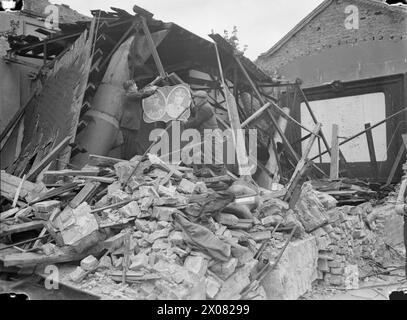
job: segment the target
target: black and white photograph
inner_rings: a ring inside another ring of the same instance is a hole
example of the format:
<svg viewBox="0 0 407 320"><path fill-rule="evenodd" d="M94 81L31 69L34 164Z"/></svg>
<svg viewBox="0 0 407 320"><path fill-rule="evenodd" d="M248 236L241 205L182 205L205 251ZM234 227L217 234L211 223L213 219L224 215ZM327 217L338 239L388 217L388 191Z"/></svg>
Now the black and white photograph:
<svg viewBox="0 0 407 320"><path fill-rule="evenodd" d="M0 0L0 301L55 300L125 300L138 315L146 314L148 319L238 317L253 319L275 311L270 301L407 300L407 1L363 0L312 0L294 1L272 0Z"/></svg>

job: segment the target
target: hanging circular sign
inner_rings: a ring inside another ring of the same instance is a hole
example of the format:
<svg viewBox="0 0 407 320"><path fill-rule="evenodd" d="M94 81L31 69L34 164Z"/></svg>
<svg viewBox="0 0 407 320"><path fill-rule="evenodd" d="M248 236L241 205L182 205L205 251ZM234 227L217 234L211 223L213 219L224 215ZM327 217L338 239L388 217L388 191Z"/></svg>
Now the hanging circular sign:
<svg viewBox="0 0 407 320"><path fill-rule="evenodd" d="M143 105L144 115L143 117L145 122L149 123L161 121L163 122L167 122L175 120L187 120L190 116L190 110L188 109L192 101L189 85L181 84L182 85L161 87L157 90L155 94L143 100L142 105Z"/></svg>

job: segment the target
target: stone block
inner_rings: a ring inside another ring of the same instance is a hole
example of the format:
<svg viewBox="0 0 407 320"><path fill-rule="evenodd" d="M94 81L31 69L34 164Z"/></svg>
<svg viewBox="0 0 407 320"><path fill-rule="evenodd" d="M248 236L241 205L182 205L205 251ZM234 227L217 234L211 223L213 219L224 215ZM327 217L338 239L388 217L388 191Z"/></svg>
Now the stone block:
<svg viewBox="0 0 407 320"><path fill-rule="evenodd" d="M69 276L69 277L73 282L77 283L83 280L86 275L86 271L80 267L77 267Z"/></svg>
<svg viewBox="0 0 407 320"><path fill-rule="evenodd" d="M206 280L206 295L208 299L214 299L217 293L219 292L221 285L222 284L213 277L207 277Z"/></svg>
<svg viewBox="0 0 407 320"><path fill-rule="evenodd" d="M342 266L342 261L334 260L336 261L329 261L328 264L329 268L341 268Z"/></svg>
<svg viewBox="0 0 407 320"><path fill-rule="evenodd" d="M178 186L177 190L182 193L187 194L193 194L195 189L195 187L196 185L192 182L188 180L184 179L183 178Z"/></svg>
<svg viewBox="0 0 407 320"><path fill-rule="evenodd" d="M184 238L182 232L176 231L175 231L170 234L168 239L171 244L175 246L182 246L184 243Z"/></svg>
<svg viewBox="0 0 407 320"><path fill-rule="evenodd" d="M340 267L338 268L330 268L330 273L333 275L343 275L344 273L344 268Z"/></svg>
<svg viewBox="0 0 407 320"><path fill-rule="evenodd" d="M95 269L98 266L99 262L94 256L91 255L83 259L80 263L81 268L85 270L86 271L91 271Z"/></svg>
<svg viewBox="0 0 407 320"><path fill-rule="evenodd" d="M184 263L184 267L195 274L202 277L205 275L208 267L208 260L201 256L188 256L185 261Z"/></svg>
<svg viewBox="0 0 407 320"><path fill-rule="evenodd" d="M318 270L324 272L329 272L330 270L329 266L328 265L328 261L325 259L318 259Z"/></svg>
<svg viewBox="0 0 407 320"><path fill-rule="evenodd" d="M178 213L180 211L175 208L165 207L161 207L155 206L153 209L153 218L158 219L156 220L163 221L172 222L173 220L173 214Z"/></svg>
<svg viewBox="0 0 407 320"><path fill-rule="evenodd" d="M283 222L284 218L279 215L275 215L271 216L268 216L262 219L261 222L262 225L267 227L270 226L276 226L280 223Z"/></svg>
<svg viewBox="0 0 407 320"><path fill-rule="evenodd" d="M329 284L335 286L343 286L344 284L344 277L340 275L331 275L329 278Z"/></svg>
<svg viewBox="0 0 407 320"><path fill-rule="evenodd" d="M125 217L128 218L134 217L138 217L141 213L141 211L137 202L135 201L134 201L119 209L119 213Z"/></svg>
<svg viewBox="0 0 407 320"><path fill-rule="evenodd" d="M288 246L275 270L265 277L262 283L267 295L267 299L272 300L295 300L297 299L312 289L312 284L317 278L317 270L318 250L315 238L313 237L309 237L305 239L291 242Z"/></svg>
<svg viewBox="0 0 407 320"><path fill-rule="evenodd" d="M255 266L258 261L254 260L236 271L235 273L224 282L219 292L214 299L219 300L230 300L236 297L240 294L242 290L250 284L250 273L254 266Z"/></svg>
<svg viewBox="0 0 407 320"><path fill-rule="evenodd" d="M220 278L224 280L228 279L235 271L238 264L238 260L234 258L233 258L226 262L222 263L218 263L212 266L210 269L213 272Z"/></svg>
<svg viewBox="0 0 407 320"><path fill-rule="evenodd" d="M358 266L356 265L347 265L344 269L344 284L346 289L349 290L355 289L359 289L359 273Z"/></svg>
<svg viewBox="0 0 407 320"><path fill-rule="evenodd" d="M134 271L137 271L144 267L148 267L149 262L149 258L146 254L142 253L139 254L130 258L131 262L130 269Z"/></svg>
<svg viewBox="0 0 407 320"><path fill-rule="evenodd" d="M172 187L167 187L160 185L159 186L157 191L161 198L162 197L167 197L171 198L175 196L176 192L176 187L170 186Z"/></svg>
<svg viewBox="0 0 407 320"><path fill-rule="evenodd" d="M332 242L331 238L327 235L322 237L316 238L317 246L319 250L327 250L329 246Z"/></svg>
<svg viewBox="0 0 407 320"><path fill-rule="evenodd" d="M157 239L159 240L155 241L152 247L153 250L156 251L160 251L165 250L169 248L170 248L170 244L165 241L162 239Z"/></svg>
<svg viewBox="0 0 407 320"><path fill-rule="evenodd" d="M163 238L168 238L170 232L169 229L161 229L163 230L158 230L149 235L148 239L147 239L150 243L154 243L157 240Z"/></svg>
<svg viewBox="0 0 407 320"><path fill-rule="evenodd" d="M106 255L102 257L99 262L98 269L111 269L112 267L112 261L110 257Z"/></svg>
<svg viewBox="0 0 407 320"><path fill-rule="evenodd" d="M195 184L194 193L199 194L206 194L208 193L208 189L205 183L203 182L198 182Z"/></svg>

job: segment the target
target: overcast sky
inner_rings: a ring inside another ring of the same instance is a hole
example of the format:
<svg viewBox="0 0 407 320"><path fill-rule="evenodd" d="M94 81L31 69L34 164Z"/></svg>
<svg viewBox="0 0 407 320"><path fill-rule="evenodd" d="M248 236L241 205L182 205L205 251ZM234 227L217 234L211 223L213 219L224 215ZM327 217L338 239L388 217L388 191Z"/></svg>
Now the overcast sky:
<svg viewBox="0 0 407 320"><path fill-rule="evenodd" d="M235 25L239 31L238 35L242 46L249 45L246 55L253 60L269 49L303 18L319 5L324 0L304 0L300 1L272 0L172 0L71 0L50 0L51 3L64 3L81 13L90 16L90 10L95 9L109 10L110 7L117 7L133 13L132 8L134 4L153 12L155 18L167 22L173 22L205 38L213 30L217 33L223 34L224 29L231 31Z"/></svg>

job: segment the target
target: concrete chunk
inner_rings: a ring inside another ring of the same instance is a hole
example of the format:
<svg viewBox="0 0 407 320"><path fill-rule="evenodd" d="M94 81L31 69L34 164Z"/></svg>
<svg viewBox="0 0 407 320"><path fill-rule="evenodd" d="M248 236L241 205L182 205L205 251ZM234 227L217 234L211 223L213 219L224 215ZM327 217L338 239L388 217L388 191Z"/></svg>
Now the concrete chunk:
<svg viewBox="0 0 407 320"><path fill-rule="evenodd" d="M190 256L185 260L184 267L186 268L190 271L200 276L204 276L206 273L208 265L208 262L204 257L200 256Z"/></svg>
<svg viewBox="0 0 407 320"><path fill-rule="evenodd" d="M77 267L74 272L72 272L69 276L72 281L76 283L77 283L83 280L86 275L86 271L81 268L82 267Z"/></svg>
<svg viewBox="0 0 407 320"><path fill-rule="evenodd" d="M138 217L141 213L141 211L136 201L134 201L119 209L119 213L123 215L123 216L127 218L134 217Z"/></svg>
<svg viewBox="0 0 407 320"><path fill-rule="evenodd" d="M153 218L158 219L156 220L163 221L172 222L173 220L173 214L175 213L179 213L179 212L176 208L164 207L157 207L157 206L153 208Z"/></svg>
<svg viewBox="0 0 407 320"><path fill-rule="evenodd" d="M142 253L138 254L138 255L131 257L131 262L130 269L134 271L137 271L144 267L146 267L148 266L149 258L146 254Z"/></svg>
<svg viewBox="0 0 407 320"><path fill-rule="evenodd" d="M221 285L214 277L207 277L206 280L206 294L207 298L212 299L214 299L217 293L219 292Z"/></svg>
<svg viewBox="0 0 407 320"><path fill-rule="evenodd" d="M81 261L80 265L83 270L87 271L91 271L93 270L98 266L99 262L94 256L90 255Z"/></svg>
<svg viewBox="0 0 407 320"><path fill-rule="evenodd" d="M209 269L213 272L219 277L223 280L225 280L229 278L235 271L238 264L238 260L235 258L231 258L228 262L222 263L218 263L213 266Z"/></svg>
<svg viewBox="0 0 407 320"><path fill-rule="evenodd" d="M160 229L162 230L158 230L149 235L148 240L150 243L154 243L157 240L163 238L168 238L169 234L169 229Z"/></svg>
<svg viewBox="0 0 407 320"><path fill-rule="evenodd" d="M195 189L195 184L186 179L182 179L177 189L180 192L186 194L193 194L193 193Z"/></svg>
<svg viewBox="0 0 407 320"><path fill-rule="evenodd" d="M180 246L183 245L184 241L184 238L182 232L176 231L175 231L171 233L169 237L169 241L172 245L176 246Z"/></svg>

